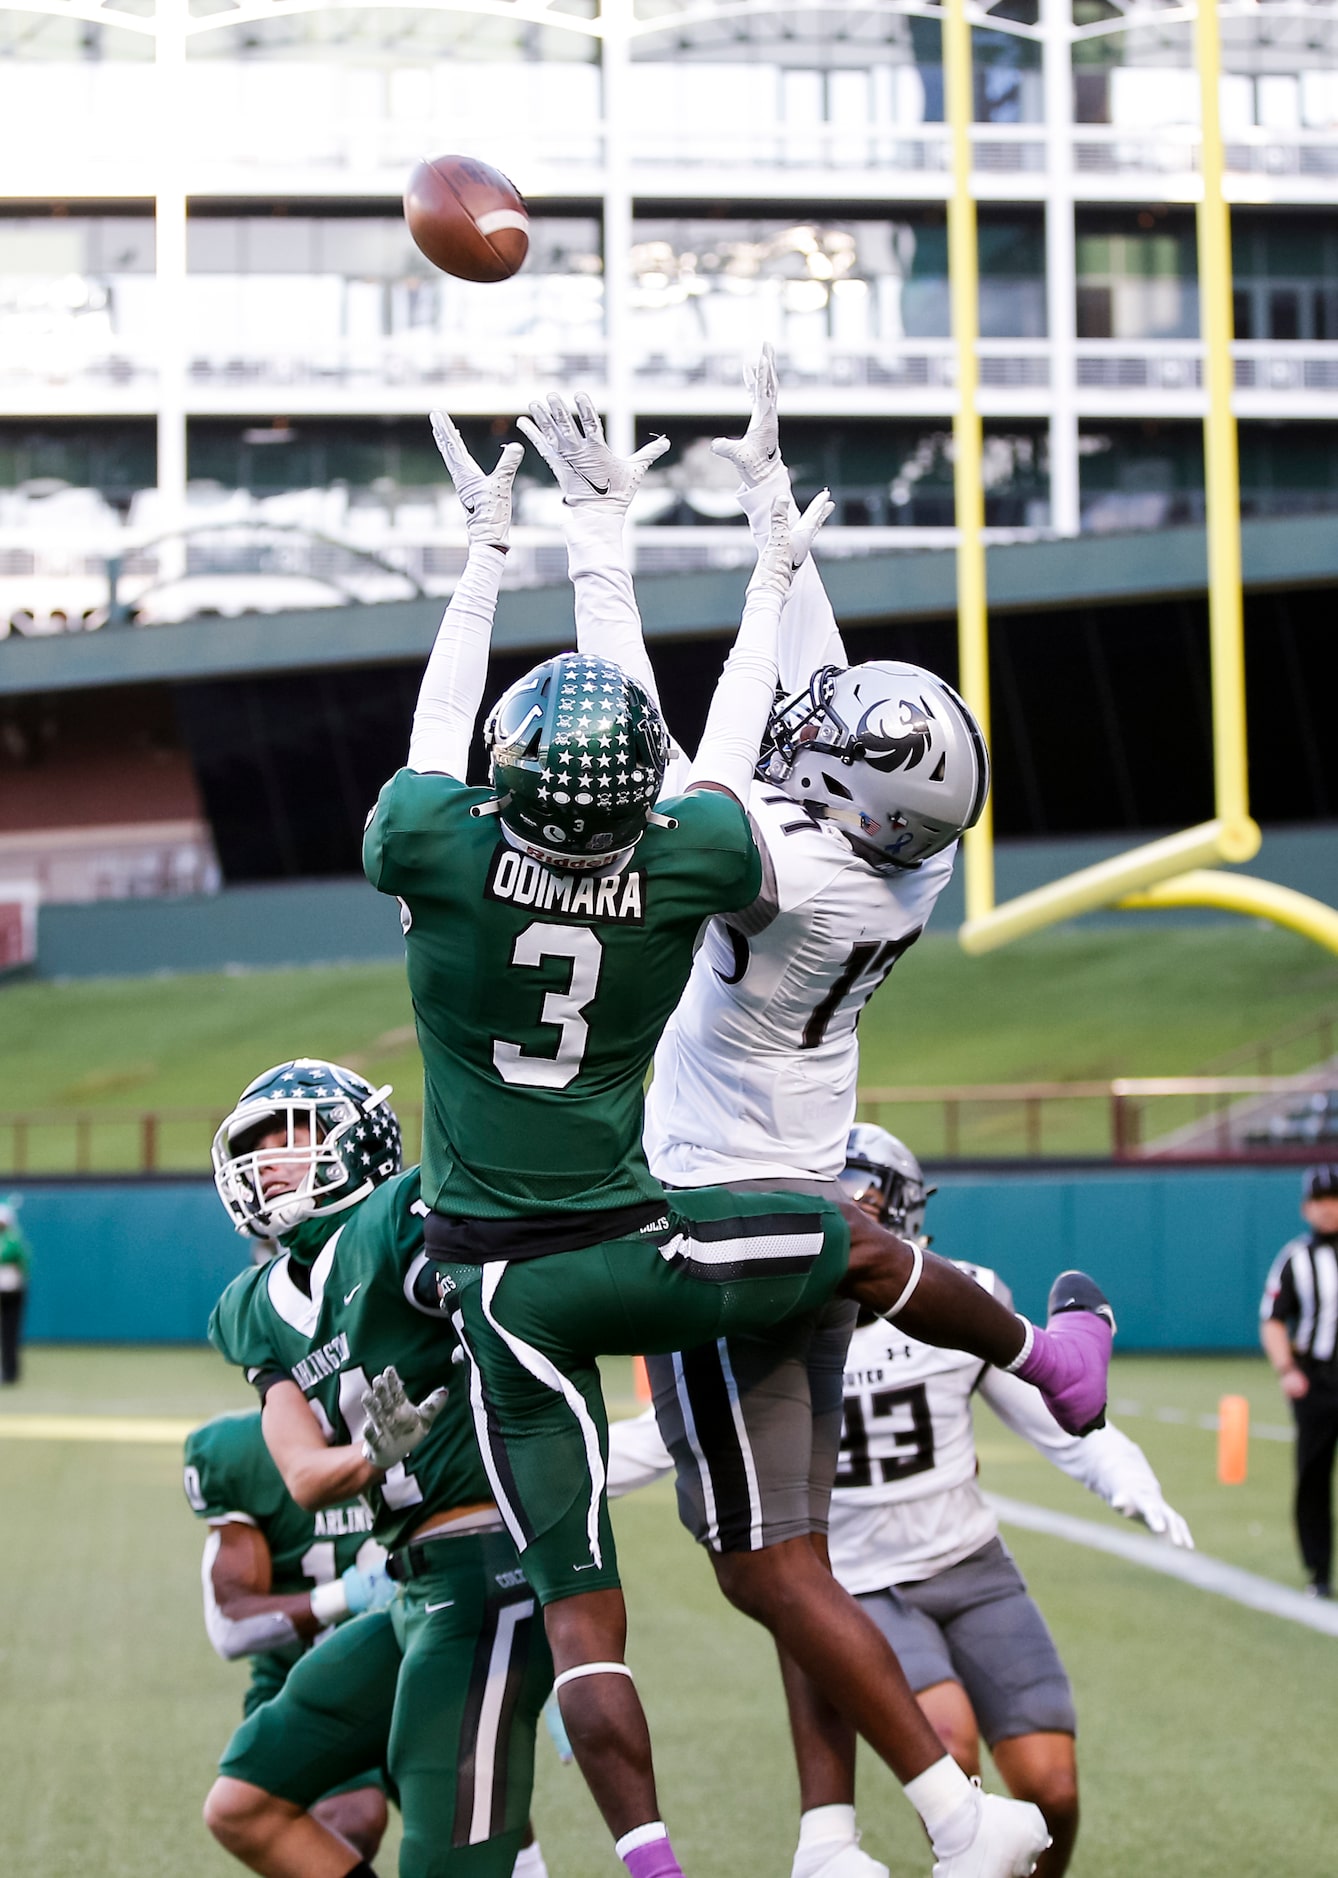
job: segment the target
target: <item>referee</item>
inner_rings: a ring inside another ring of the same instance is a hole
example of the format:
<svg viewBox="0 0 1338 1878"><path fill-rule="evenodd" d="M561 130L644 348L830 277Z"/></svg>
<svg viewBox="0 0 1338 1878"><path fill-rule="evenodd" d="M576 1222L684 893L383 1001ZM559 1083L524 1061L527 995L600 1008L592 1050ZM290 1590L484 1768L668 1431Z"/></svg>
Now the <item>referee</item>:
<svg viewBox="0 0 1338 1878"><path fill-rule="evenodd" d="M1332 1478L1338 1442L1338 1164L1308 1168L1303 1178L1301 1214L1309 1230L1282 1247L1270 1270L1261 1305L1261 1341L1285 1396L1290 1400L1297 1428L1294 1515L1300 1551L1308 1577L1307 1595L1327 1599L1332 1596Z"/></svg>

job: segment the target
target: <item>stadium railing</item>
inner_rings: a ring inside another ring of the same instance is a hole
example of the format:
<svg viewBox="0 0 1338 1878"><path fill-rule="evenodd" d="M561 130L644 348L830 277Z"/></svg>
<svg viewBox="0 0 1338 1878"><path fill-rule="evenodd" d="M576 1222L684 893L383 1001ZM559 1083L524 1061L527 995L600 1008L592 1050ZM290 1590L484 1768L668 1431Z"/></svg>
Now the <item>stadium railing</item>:
<svg viewBox="0 0 1338 1878"><path fill-rule="evenodd" d="M888 1127L928 1162L1082 1160L1111 1162L1186 1161L1295 1162L1338 1150L1338 1070L1326 1064L1298 1075L1265 1074L979 1084L867 1087L860 1090L859 1117ZM0 1112L0 1177L208 1174L210 1143L225 1111L201 1106L130 1110L107 1107ZM399 1106L407 1161L417 1156L422 1123L421 1104Z"/></svg>

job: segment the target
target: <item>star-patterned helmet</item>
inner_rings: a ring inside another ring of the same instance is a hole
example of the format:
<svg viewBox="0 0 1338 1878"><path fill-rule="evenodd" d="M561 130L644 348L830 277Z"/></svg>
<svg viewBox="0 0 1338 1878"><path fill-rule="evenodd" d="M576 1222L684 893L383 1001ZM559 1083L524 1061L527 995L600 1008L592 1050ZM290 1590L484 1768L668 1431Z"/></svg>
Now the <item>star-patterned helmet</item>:
<svg viewBox="0 0 1338 1878"><path fill-rule="evenodd" d="M501 822L514 845L546 865L577 870L604 869L626 858L642 834L662 784L670 741L658 708L643 686L607 660L566 652L541 663L505 693L489 714L484 733Z"/></svg>
<svg viewBox="0 0 1338 1878"><path fill-rule="evenodd" d="M257 1238L282 1238L307 1220L340 1213L353 1206L401 1169L401 1131L389 1102L390 1086L375 1089L354 1071L320 1059L300 1059L274 1067L250 1083L214 1138L212 1156L216 1188L237 1230ZM276 1134L263 1148L257 1144Z"/></svg>

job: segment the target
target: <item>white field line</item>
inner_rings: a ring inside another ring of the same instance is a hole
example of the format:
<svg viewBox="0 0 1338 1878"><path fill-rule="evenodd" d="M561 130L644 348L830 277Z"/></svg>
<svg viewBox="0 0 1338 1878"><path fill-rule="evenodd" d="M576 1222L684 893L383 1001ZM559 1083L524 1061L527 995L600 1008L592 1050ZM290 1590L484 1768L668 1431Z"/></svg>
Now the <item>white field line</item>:
<svg viewBox="0 0 1338 1878"><path fill-rule="evenodd" d="M988 1492L985 1497L1003 1522L1084 1546L1177 1579L1198 1589L1220 1595L1247 1607L1300 1624L1327 1635L1338 1637L1338 1603L1312 1600L1300 1592L1201 1553L1182 1550L1148 1534L1126 1533L1083 1519Z"/></svg>
<svg viewBox="0 0 1338 1878"><path fill-rule="evenodd" d="M1164 1424L1193 1426L1204 1431L1216 1433L1219 1428L1219 1417L1215 1414L1190 1415L1186 1411L1170 1407L1149 1408L1136 1399L1112 1398L1109 1406L1112 1415L1117 1418L1152 1419ZM1294 1438L1294 1429L1289 1425L1258 1422L1252 1420L1249 1431L1251 1439L1290 1443Z"/></svg>

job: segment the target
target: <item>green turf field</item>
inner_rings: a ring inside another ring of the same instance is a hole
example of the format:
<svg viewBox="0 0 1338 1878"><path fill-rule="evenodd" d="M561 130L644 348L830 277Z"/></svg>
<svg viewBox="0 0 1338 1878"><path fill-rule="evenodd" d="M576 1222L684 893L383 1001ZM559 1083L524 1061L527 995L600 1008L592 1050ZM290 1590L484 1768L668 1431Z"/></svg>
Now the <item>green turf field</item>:
<svg viewBox="0 0 1338 1878"><path fill-rule="evenodd" d="M1272 927L1228 923L1185 928L1095 927L1051 932L978 960L967 959L950 934L922 940L871 1004L861 1025L863 1085L972 1083L1192 1073L1237 1046L1269 1038L1338 1003L1338 962L1308 942ZM249 1078L268 1064L301 1054L333 1057L395 1087L399 1104L410 1108L420 1096L421 1076L403 971L389 965L65 983L15 982L0 990L0 1057L7 1069L7 1109L107 1112L197 1106L222 1114ZM1105 1145L1106 1113L1098 1103L1046 1138L1047 1152L1093 1151ZM162 1131L161 1165L202 1165L208 1149L209 1118ZM33 1130L28 1143L29 1168L74 1166L74 1129ZM130 1166L137 1139L128 1128L93 1132L90 1167ZM929 1156L940 1152L940 1116L899 1111L885 1117ZM977 1151L1017 1152L1022 1143L1012 1135L981 1138ZM0 1126L0 1172L14 1166L12 1136Z"/></svg>
<svg viewBox="0 0 1338 1878"><path fill-rule="evenodd" d="M202 1533L180 1494L178 1451L159 1426L152 1441L0 1439L0 1766L4 1771L4 1870L33 1878L208 1878L241 1869L214 1849L197 1818L216 1754L234 1722L245 1672L214 1657L200 1623L198 1567ZM1262 1878L1277 1870L1332 1871L1332 1710L1338 1642L1064 1542L1021 1532L1008 1535L1051 1622L1077 1686L1085 1826L1073 1870L1082 1878ZM762 1635L722 1606L703 1560L678 1529L667 1484L620 1505L617 1522L632 1615L631 1655L655 1730L664 1806L689 1871L698 1878L786 1878L796 1809L777 1678ZM1298 1582L1286 1520L1289 1450L1281 1440L1255 1441L1245 1488L1215 1485L1213 1437L1196 1425L1228 1388L1251 1396L1257 1424L1281 1426L1283 1410L1261 1360L1125 1358L1114 1369L1111 1400L1133 1404L1123 1425L1146 1449L1205 1550L1289 1584ZM24 1385L3 1397L0 1422L42 1413L191 1419L246 1403L247 1391L207 1351L50 1349L33 1351ZM560 1767L542 1740L536 1818L554 1878L618 1871L575 1769ZM985 1479L1002 1492L1100 1520L1114 1517L981 1413L980 1441ZM925 1878L929 1863L911 1816L878 1768L864 1768L861 1801L867 1844L901 1878ZM614 1408L631 1411L626 1365L608 1366Z"/></svg>

